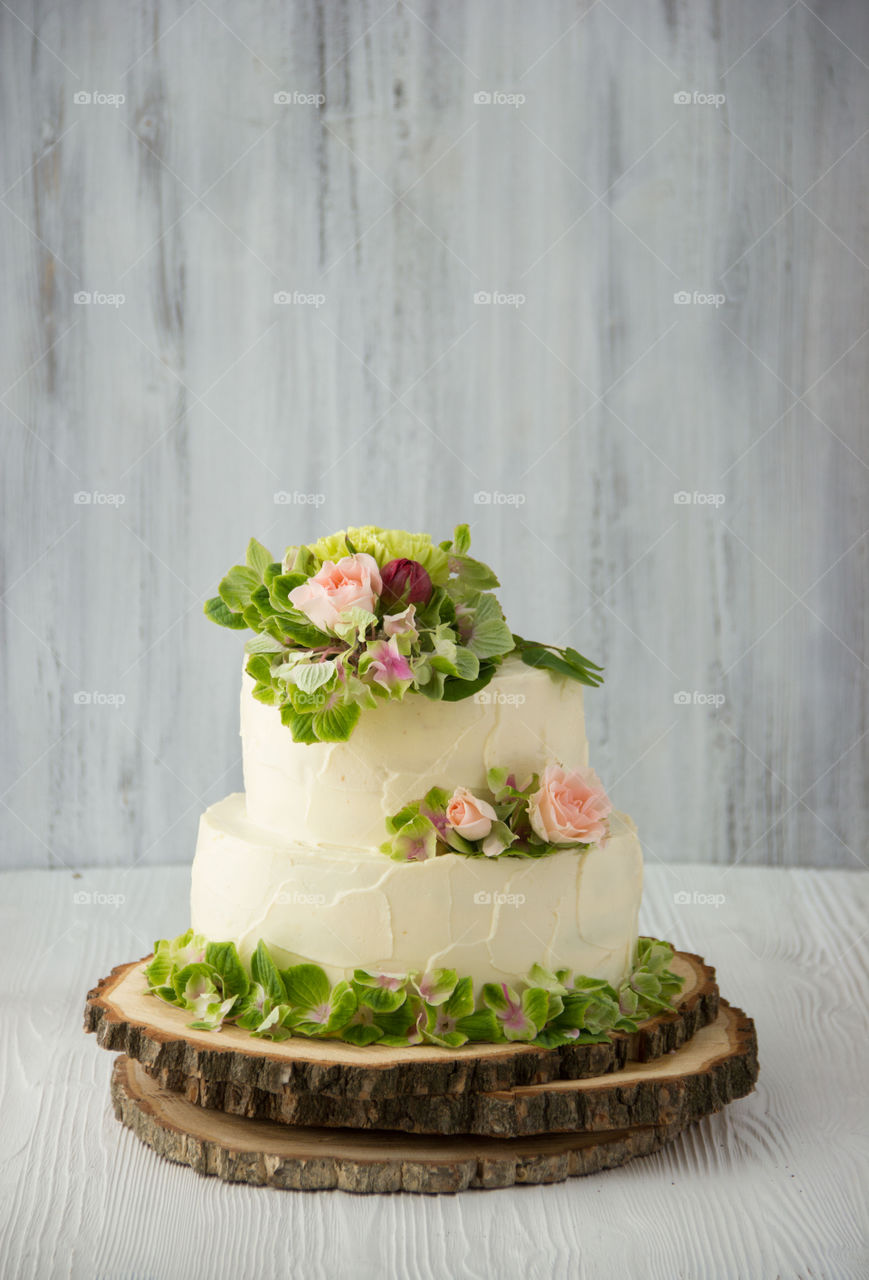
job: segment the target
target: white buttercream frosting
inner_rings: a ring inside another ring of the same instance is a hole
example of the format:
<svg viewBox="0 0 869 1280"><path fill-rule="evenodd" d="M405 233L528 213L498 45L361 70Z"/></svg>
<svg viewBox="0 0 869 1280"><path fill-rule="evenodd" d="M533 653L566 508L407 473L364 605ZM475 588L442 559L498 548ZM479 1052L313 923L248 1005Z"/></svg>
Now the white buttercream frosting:
<svg viewBox="0 0 869 1280"><path fill-rule="evenodd" d="M384 820L408 802L422 797L432 786L484 788L488 767L509 766L520 780L554 762L571 767L588 764L582 686L507 658L488 686L475 697L452 703L431 701L416 693L363 712L348 742L306 745L294 742L277 709L252 698L253 680L244 674L241 701L241 731L248 816L253 823L304 844L376 849L385 837Z"/></svg>
<svg viewBox="0 0 869 1280"><path fill-rule="evenodd" d="M246 960L261 938L282 967L305 961L322 965L332 981L351 976L355 968L401 973L438 967L453 968L475 981L521 982L535 962L553 969L564 967L618 984L628 972L634 950L642 885L642 855L633 822L622 814L612 814L610 841L581 853L570 849L538 860L471 858L449 853L424 862L399 863L370 848L315 845L287 838L252 822L245 811L245 797L237 793L208 809L202 818L192 876L192 923L195 931L215 940L233 940ZM412 732L402 778L424 776L443 783L446 776L428 773ZM323 772L330 777L336 753L325 747ZM391 772L378 773L381 789L393 785ZM342 796L340 772L332 780L331 795ZM513 729L512 754L522 743L522 732ZM475 718L463 718L468 735L477 729ZM330 833L349 820L346 806ZM490 719L488 733L498 732L498 721ZM505 740L499 748L501 761L510 746ZM473 777L478 779L481 765L477 757ZM456 713L455 705L447 707L447 720ZM326 788L321 773L311 776ZM549 744L556 724L548 725ZM452 737L461 739L458 725Z"/></svg>

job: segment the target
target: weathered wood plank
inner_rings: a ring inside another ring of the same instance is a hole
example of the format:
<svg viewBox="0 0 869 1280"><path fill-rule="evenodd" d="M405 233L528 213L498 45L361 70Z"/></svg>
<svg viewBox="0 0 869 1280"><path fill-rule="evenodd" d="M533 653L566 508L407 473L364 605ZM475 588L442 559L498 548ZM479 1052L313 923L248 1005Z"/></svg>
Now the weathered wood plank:
<svg viewBox="0 0 869 1280"><path fill-rule="evenodd" d="M470 515L480 552L501 568L507 612L517 627L566 637L607 664L608 683L588 701L594 760L657 854L668 858L859 866L866 832L865 515L869 471L865 418L867 73L869 10L846 0L814 14L808 5L589 3L312 4L44 3L23 0L2 10L4 316L0 360L4 444L0 638L4 650L2 863L50 866L189 860L199 810L237 784L237 645L202 622L198 604L253 531L278 545L360 520L444 529ZM726 295L724 305L674 305L677 290ZM477 291L524 294L524 305L474 305ZM726 697L723 707L673 705L678 691ZM725 495L723 506L673 504L681 491ZM122 306L75 304L76 292L126 295ZM323 304L274 305L277 290L324 296ZM674 92L725 95L720 105L673 103ZM523 94L520 106L475 103L475 93ZM125 94L122 105L75 103L75 93ZM75 703L76 692L124 697L122 706ZM124 499L75 504L76 492ZM275 492L319 498L275 505ZM679 795L678 823L659 802Z"/></svg>

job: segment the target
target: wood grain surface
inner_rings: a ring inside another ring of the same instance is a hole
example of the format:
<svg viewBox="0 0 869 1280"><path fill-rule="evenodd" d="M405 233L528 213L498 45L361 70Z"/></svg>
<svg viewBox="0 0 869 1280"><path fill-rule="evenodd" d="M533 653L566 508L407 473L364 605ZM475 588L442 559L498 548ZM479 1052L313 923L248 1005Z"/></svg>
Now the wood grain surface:
<svg viewBox="0 0 869 1280"><path fill-rule="evenodd" d="M650 858L860 867L867 833L866 530L869 458L866 418L869 6L859 0L426 0L127 0L11 0L0 7L2 301L0 364L2 443L0 865L59 867L190 861L199 811L240 784L237 688L241 641L204 622L200 605L254 532L274 549L355 522L427 528L439 536L469 518L477 551L501 572L505 610L517 631L572 643L607 667L606 685L587 699L592 762L639 827Z"/></svg>
<svg viewBox="0 0 869 1280"><path fill-rule="evenodd" d="M494 1274L513 1280L548 1280L555 1274L592 1278L611 1273L648 1280L773 1276L855 1280L865 1274L866 1168L865 1045L869 1024L865 930L869 904L869 876L859 873L761 868L649 867L641 927L715 963L724 994L755 1017L763 1065L756 1093L700 1125L658 1154L611 1172L550 1187L527 1187L432 1202L409 1196L361 1199L341 1193L284 1195L266 1188L229 1187L158 1159L116 1123L108 1102L112 1057L81 1032L81 998L96 973L107 972L120 955L145 954L154 936L180 931L186 922L187 868L93 870L78 880L66 873L13 872L0 879L0 959L4 974L0 1050L3 1120L0 1154L0 1274L22 1280L146 1277L212 1280L233 1276L426 1280L474 1280Z"/></svg>

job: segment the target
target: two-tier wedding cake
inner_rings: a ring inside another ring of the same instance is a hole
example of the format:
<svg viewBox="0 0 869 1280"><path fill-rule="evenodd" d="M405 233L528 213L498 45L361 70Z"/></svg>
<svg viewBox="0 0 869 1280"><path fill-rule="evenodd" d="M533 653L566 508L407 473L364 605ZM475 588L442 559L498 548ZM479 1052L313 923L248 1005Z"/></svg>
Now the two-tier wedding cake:
<svg viewBox="0 0 869 1280"><path fill-rule="evenodd" d="M356 1043L461 1045L467 1041L527 1040L550 1046L602 1036L668 1005L679 983L666 968L672 949L637 938L643 859L632 820L615 812L588 760L582 687L600 684L600 669L574 650L525 640L510 631L493 590L499 583L489 568L470 557L468 527L459 525L452 540L436 545L425 535L369 527L349 529L308 546L290 547L280 563L255 539L205 609L222 626L250 632L242 677L241 726L245 790L212 806L202 817L192 875L191 930L179 939L159 943L147 973L152 992L194 1013L196 1027L217 1029L228 1020L262 1037L328 1036Z"/></svg>

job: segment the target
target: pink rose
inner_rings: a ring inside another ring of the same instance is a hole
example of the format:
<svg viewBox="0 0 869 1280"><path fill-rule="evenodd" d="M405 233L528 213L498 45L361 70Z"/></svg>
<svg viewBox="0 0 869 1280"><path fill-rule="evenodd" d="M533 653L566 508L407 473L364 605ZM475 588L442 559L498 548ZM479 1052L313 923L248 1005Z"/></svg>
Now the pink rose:
<svg viewBox="0 0 869 1280"><path fill-rule="evenodd" d="M554 844L575 843L591 844L604 842L608 831L606 819L612 810L612 805L594 771L589 768L580 768L569 772L554 764L546 767L541 775L540 788L529 800L529 817L533 830L545 842Z"/></svg>
<svg viewBox="0 0 869 1280"><path fill-rule="evenodd" d="M365 552L344 557L335 563L327 560L315 575L289 593L290 602L308 617L314 625L322 630L332 630L343 612L355 607L374 613L382 585L380 572L374 558Z"/></svg>
<svg viewBox="0 0 869 1280"><path fill-rule="evenodd" d="M488 836L497 817L496 812L490 804L476 797L465 787L457 787L447 806L446 813L447 822L457 834L470 841L478 840Z"/></svg>

